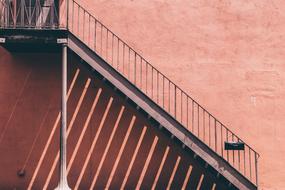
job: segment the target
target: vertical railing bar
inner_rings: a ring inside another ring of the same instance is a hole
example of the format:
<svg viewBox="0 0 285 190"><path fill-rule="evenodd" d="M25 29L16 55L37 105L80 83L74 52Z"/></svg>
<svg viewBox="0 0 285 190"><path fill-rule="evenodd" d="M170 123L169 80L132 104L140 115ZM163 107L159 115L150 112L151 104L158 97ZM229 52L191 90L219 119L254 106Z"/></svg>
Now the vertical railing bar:
<svg viewBox="0 0 285 190"><path fill-rule="evenodd" d="M238 150L238 169L240 172L240 150ZM237 141L240 142L240 140L237 136Z"/></svg>
<svg viewBox="0 0 285 190"><path fill-rule="evenodd" d="M90 14L87 15L89 15L88 28L89 26L88 37L88 46L90 47L91 40L90 35L91 37L91 29L90 25L91 23L90 18Z"/></svg>
<svg viewBox="0 0 285 190"><path fill-rule="evenodd" d="M134 60L135 58L134 67L134 83L136 86L136 77L137 79L136 74L136 69L137 71L136 62L137 58L135 57L137 57L137 53L135 52L134 51L135 55Z"/></svg>
<svg viewBox="0 0 285 190"><path fill-rule="evenodd" d="M197 119L198 123L197 121L198 131L198 137L200 137L200 127L199 122L200 124L200 117L199 119L200 111L199 113L200 107L199 103L197 106L197 108L198 112L197 110L198 114Z"/></svg>
<svg viewBox="0 0 285 190"><path fill-rule="evenodd" d="M31 14L31 0L29 0L29 17L28 22L29 20L29 26L31 26L32 15ZM10 5L9 6L10 8ZM8 18L9 20L9 17Z"/></svg>
<svg viewBox="0 0 285 190"><path fill-rule="evenodd" d="M40 20L41 26L44 26L44 22L43 19L44 19L42 14Z"/></svg>
<svg viewBox="0 0 285 190"><path fill-rule="evenodd" d="M25 11L24 4L25 6L24 2L25 4L24 0L21 0L21 25L23 26L25 21L24 20Z"/></svg>
<svg viewBox="0 0 285 190"><path fill-rule="evenodd" d="M124 74L125 69L125 63L124 65L125 59L125 43L123 43L123 76L125 73Z"/></svg>
<svg viewBox="0 0 285 190"><path fill-rule="evenodd" d="M108 61L108 35L109 37L108 32L109 34L107 27L106 29L106 61Z"/></svg>
<svg viewBox="0 0 285 190"><path fill-rule="evenodd" d="M175 119L177 119L177 114L176 116L177 112L177 104L176 100L177 100L176 96L177 96L176 90L177 90L175 83L174 86L174 94L175 92L174 97L174 114L175 112L174 116L175 114Z"/></svg>
<svg viewBox="0 0 285 190"><path fill-rule="evenodd" d="M151 94L151 99L153 99L153 67L151 67L151 89L152 87Z"/></svg>
<svg viewBox="0 0 285 190"><path fill-rule="evenodd" d="M74 1L72 1L72 31L74 31Z"/></svg>
<svg viewBox="0 0 285 190"><path fill-rule="evenodd" d="M102 58L103 56L103 52L102 54L103 48L102 50L103 46L102 48L103 44L103 26L101 23L101 27L99 28L101 28L100 33L100 39L101 37L100 42L100 54Z"/></svg>
<svg viewBox="0 0 285 190"><path fill-rule="evenodd" d="M203 109L202 108L203 112L203 141L205 141L205 110Z"/></svg>
<svg viewBox="0 0 285 190"><path fill-rule="evenodd" d="M77 21L78 25L77 23L77 28L78 36L80 37L79 29L80 19L80 7L78 4L78 17Z"/></svg>
<svg viewBox="0 0 285 190"><path fill-rule="evenodd" d="M142 86L143 88L142 81L142 72L143 74L142 67L142 57L140 56L139 55L140 59L140 78L141 86L141 90L143 89Z"/></svg>
<svg viewBox="0 0 285 190"><path fill-rule="evenodd" d="M97 41L97 36L96 32L97 28L97 21L98 20L94 19L94 37L95 35L94 44L94 49L96 53L97 49L97 45L96 47L97 43L96 45Z"/></svg>
<svg viewBox="0 0 285 190"><path fill-rule="evenodd" d="M128 47L129 52L128 50L128 78L131 82L130 77L130 53L131 49L129 48Z"/></svg>
<svg viewBox="0 0 285 190"><path fill-rule="evenodd" d="M54 24L53 26L54 22L54 12L53 8L55 7L51 6L50 9L50 26L52 26L53 28ZM66 22L66 26L68 26L68 15L66 15L66 19L67 19ZM67 11L66 14L68 13L68 7L67 6L68 6L66 2L66 11ZM36 10L37 6L35 6L34 8L33 15L35 10L36 13L37 11ZM37 23L36 24L36 19L35 22L35 27Z"/></svg>
<svg viewBox="0 0 285 190"><path fill-rule="evenodd" d="M14 10L15 10L15 14L14 12L15 15L14 26L16 29L17 25L17 22L20 10L20 6L19 8L17 1L14 2L16 2ZM36 18L38 18L42 8L41 6L39 11L38 9L38 17ZM42 18L41 16L40 21L40 26L42 26L42 22L43 23L41 18Z"/></svg>
<svg viewBox="0 0 285 190"><path fill-rule="evenodd" d="M228 129L226 129L226 140L228 143ZM227 161L229 161L229 150L227 150Z"/></svg>
<svg viewBox="0 0 285 190"><path fill-rule="evenodd" d="M257 153L255 153L255 175L256 179L255 180L257 188L258 186L258 160Z"/></svg>
<svg viewBox="0 0 285 190"><path fill-rule="evenodd" d="M220 122L220 126L221 132L220 130L221 134L221 148L222 158L223 156L223 127L221 123Z"/></svg>
<svg viewBox="0 0 285 190"><path fill-rule="evenodd" d="M168 113L170 113L170 82L168 79Z"/></svg>
<svg viewBox="0 0 285 190"><path fill-rule="evenodd" d="M25 14L28 18L28 12L27 7L25 1L26 0L21 0L21 14L20 12L21 16L21 25L19 25L25 27ZM7 5L7 1L8 2L10 1L6 0L5 13L6 18L4 18L6 26L7 24L8 26L7 18L8 20L8 13L9 5Z"/></svg>
<svg viewBox="0 0 285 190"><path fill-rule="evenodd" d="M7 18L6 15L6 1L0 1L0 3L1 3L3 8L2 11L3 14L0 15L0 28L4 27L8 27L6 25L5 19Z"/></svg>
<svg viewBox="0 0 285 190"><path fill-rule="evenodd" d="M156 69L156 74L157 78L156 76L157 80L156 79L157 82L157 90L156 88L157 94L157 103L159 106L159 73Z"/></svg>
<svg viewBox="0 0 285 190"><path fill-rule="evenodd" d="M117 71L119 71L119 47L120 43L119 38L117 38Z"/></svg>
<svg viewBox="0 0 285 190"><path fill-rule="evenodd" d="M243 154L243 157L244 157L244 174L246 176L246 157L245 157L246 149L244 149L244 151L243 151L244 154ZM246 148L246 147L245 147Z"/></svg>
<svg viewBox="0 0 285 190"><path fill-rule="evenodd" d="M25 11L27 16L27 20L28 26L25 25L25 23L24 23L25 27L30 27L30 18L29 14L30 8L28 7L27 6L25 2Z"/></svg>
<svg viewBox="0 0 285 190"><path fill-rule="evenodd" d="M163 103L163 107L165 110L165 100L164 102L165 96L164 98L165 94L165 88L164 90L165 86L165 78L162 74L163 84L163 93L162 91L163 95L163 98L162 96L163 100L162 99Z"/></svg>
<svg viewBox="0 0 285 190"><path fill-rule="evenodd" d="M233 167L235 163L235 152L236 151L232 150L233 156L232 160L233 158ZM234 135L235 134L231 133L232 137L232 142L234 142Z"/></svg>
<svg viewBox="0 0 285 190"><path fill-rule="evenodd" d="M70 21L69 16L70 18L70 12L72 14L70 10L71 9L73 9L68 7L70 7L70 3L69 2L71 1L69 1L65 4L67 4L67 9L69 10L66 10L67 18L66 17L67 23L66 28L69 30L71 23L70 24L68 23L73 21ZM60 17L58 12L57 18L58 22L58 27L60 25L59 18ZM59 6L57 10L58 10L59 13Z"/></svg>
<svg viewBox="0 0 285 190"><path fill-rule="evenodd" d="M7 2L8 4L7 8L8 6L7 11L7 24L10 29L12 27L13 29L13 24L14 23L10 23L11 21L10 20L10 16L12 16L12 22L13 22L13 11L11 5L12 7L11 2L10 0L6 0L9 2Z"/></svg>
<svg viewBox="0 0 285 190"><path fill-rule="evenodd" d="M6 3L7 7L6 5L7 9L5 10L6 12L6 25L9 27L11 27L10 22L10 16L11 12L10 8L11 10L10 4L10 0L6 0L7 5Z"/></svg>
<svg viewBox="0 0 285 190"><path fill-rule="evenodd" d="M216 126L217 121L218 120L214 119L215 125L214 123L215 137L215 152L217 152L217 124Z"/></svg>
<svg viewBox="0 0 285 190"><path fill-rule="evenodd" d="M114 64L114 35L112 35L112 44L111 42L112 46L112 49L111 54L112 52L111 63L112 67Z"/></svg>
<svg viewBox="0 0 285 190"><path fill-rule="evenodd" d="M211 147L211 116L212 115L208 114L209 118L208 122L209 128L209 147Z"/></svg>
<svg viewBox="0 0 285 190"><path fill-rule="evenodd" d="M7 27L5 22L6 16L6 1L0 1L1 5L2 3L3 8L2 13L4 14L0 15L1 16L0 19L0 27L2 28L3 27Z"/></svg>
<svg viewBox="0 0 285 190"><path fill-rule="evenodd" d="M17 1L14 6L13 15L12 13L13 21L13 27L15 28L16 27L17 13L16 14L17 6ZM38 18L38 12L40 11L36 11L36 18Z"/></svg>
<svg viewBox="0 0 285 190"><path fill-rule="evenodd" d="M17 1L13 1L16 2L11 13L12 17L13 26L15 29L17 22L17 12L16 14L17 6ZM36 13L37 15L37 10ZM11 8L12 10L12 7Z"/></svg>
<svg viewBox="0 0 285 190"><path fill-rule="evenodd" d="M191 129L192 127L192 131L194 134L194 102L192 99L192 124Z"/></svg>
<svg viewBox="0 0 285 190"><path fill-rule="evenodd" d="M85 9L83 9L83 41L84 43L84 39L85 35L84 36L85 32ZM101 29L101 34L102 32L102 27Z"/></svg>
<svg viewBox="0 0 285 190"><path fill-rule="evenodd" d="M148 95L148 84L147 86L148 82L147 84L148 78L148 66L147 62L145 62L146 74L146 95Z"/></svg>
<svg viewBox="0 0 285 190"><path fill-rule="evenodd" d="M55 20L55 24L54 22L53 26L60 27L59 14L59 6L58 8L56 7L54 1L53 3L53 16ZM67 29L70 30L70 8L71 10L70 5L68 0L67 5L67 14L66 12L67 18L66 17L67 21L66 26L63 26Z"/></svg>
<svg viewBox="0 0 285 190"><path fill-rule="evenodd" d="M182 91L180 91L181 97L181 101L180 99L181 103L180 101L181 109L181 124L183 124L183 109L182 104L183 106L182 102L183 100Z"/></svg>
<svg viewBox="0 0 285 190"><path fill-rule="evenodd" d="M186 117L186 124L187 122L186 126L188 130L189 128L189 104L188 106L189 102L189 99L186 94L186 106L187 104L186 109L187 109L186 114L187 114Z"/></svg>
<svg viewBox="0 0 285 190"><path fill-rule="evenodd" d="M251 151L249 147L249 162L250 176L250 180L252 180L252 172L251 159Z"/></svg>
<svg viewBox="0 0 285 190"><path fill-rule="evenodd" d="M2 13L4 13L0 15L0 28L5 27L5 20L6 10L6 6L5 1L0 1L0 5L1 4L3 8Z"/></svg>

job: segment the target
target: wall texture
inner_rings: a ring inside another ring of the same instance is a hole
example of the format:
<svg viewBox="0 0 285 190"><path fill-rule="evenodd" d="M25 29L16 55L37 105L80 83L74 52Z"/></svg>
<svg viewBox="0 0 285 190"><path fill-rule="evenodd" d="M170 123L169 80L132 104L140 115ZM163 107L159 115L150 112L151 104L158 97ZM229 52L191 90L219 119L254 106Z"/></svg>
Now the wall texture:
<svg viewBox="0 0 285 190"><path fill-rule="evenodd" d="M261 154L260 162L260 183L261 189L285 189L285 165L284 161L285 149L284 131L285 117L285 102L283 98L285 94L285 34L285 2L280 0L200 0L178 0L174 1L158 0L153 1L149 0L100 0L96 1L86 0L80 0L80 3L118 35L133 47L162 72L184 89L206 108ZM5 64L8 53L0 49L1 64ZM0 69L0 80L2 74Z"/></svg>
<svg viewBox="0 0 285 190"><path fill-rule="evenodd" d="M285 120L285 102L283 98L285 94L285 41L285 12L285 2L280 0L242 0L238 1L232 0L178 0L174 1L158 0L153 1L149 0L100 0L96 1L86 0L81 0L80 3L99 19L160 70L184 89L242 138L261 154L260 162L260 183L261 189L285 189L285 180L284 160L285 152L284 128Z"/></svg>

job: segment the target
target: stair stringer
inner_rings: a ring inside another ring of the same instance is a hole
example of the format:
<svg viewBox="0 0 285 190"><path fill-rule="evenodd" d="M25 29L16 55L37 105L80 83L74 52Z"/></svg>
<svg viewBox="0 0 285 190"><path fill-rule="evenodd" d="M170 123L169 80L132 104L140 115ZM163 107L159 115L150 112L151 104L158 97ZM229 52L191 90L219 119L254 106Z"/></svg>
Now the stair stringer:
<svg viewBox="0 0 285 190"><path fill-rule="evenodd" d="M134 102L162 126L189 148L196 154L223 176L231 183L235 186L240 189L246 190L253 189L257 189L257 187L247 179L221 157L195 136L171 116L149 98L145 95L136 87L107 63L103 59L71 33L68 33L68 47L82 59L90 65L94 69L98 72L118 89Z"/></svg>

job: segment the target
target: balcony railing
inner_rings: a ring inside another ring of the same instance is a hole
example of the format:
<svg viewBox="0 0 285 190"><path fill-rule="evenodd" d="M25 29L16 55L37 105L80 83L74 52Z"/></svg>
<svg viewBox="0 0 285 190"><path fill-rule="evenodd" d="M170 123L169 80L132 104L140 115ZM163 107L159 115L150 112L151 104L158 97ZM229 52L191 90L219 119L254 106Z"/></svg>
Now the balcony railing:
<svg viewBox="0 0 285 190"><path fill-rule="evenodd" d="M0 27L3 28L27 28L25 29L32 28L37 28L41 29L45 28L50 29L63 28L67 26L61 23L60 22L60 17L59 12L60 5L58 0L0 0Z"/></svg>
<svg viewBox="0 0 285 190"><path fill-rule="evenodd" d="M0 10L0 19L2 28L25 28L40 29L44 28L57 29L67 29L71 32L128 80L156 103L214 151L222 158L254 184L258 186L258 160L259 154L244 142L227 127L201 105L193 99L184 91L168 78L154 67L124 41L105 26L74 0L66 0L59 2L55 0L34 0L32 4L30 0L2 0ZM245 143L244 150L225 150L224 143L229 141Z"/></svg>

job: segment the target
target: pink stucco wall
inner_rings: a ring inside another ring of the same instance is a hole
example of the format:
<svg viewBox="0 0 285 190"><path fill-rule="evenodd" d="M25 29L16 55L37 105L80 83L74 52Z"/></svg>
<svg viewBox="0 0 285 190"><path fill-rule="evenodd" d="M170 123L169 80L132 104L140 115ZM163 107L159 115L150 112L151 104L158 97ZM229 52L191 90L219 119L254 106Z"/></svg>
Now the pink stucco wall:
<svg viewBox="0 0 285 190"><path fill-rule="evenodd" d="M285 12L285 2L280 0L205 0L201 1L179 0L175 1L159 0L107 0L94 1L88 0L80 0L81 4L117 34L161 71L185 90L249 144L261 154L260 162L260 189L285 189L285 142L284 138L285 116L285 103L284 99L285 93Z"/></svg>
<svg viewBox="0 0 285 190"><path fill-rule="evenodd" d="M250 145L260 153L259 165L260 189L285 189L285 131L285 45L285 2L280 0L178 0L174 1L160 0L100 0L96 1L90 0L80 0L81 4L142 55L212 113ZM9 56L1 50L0 49L0 56Z"/></svg>

